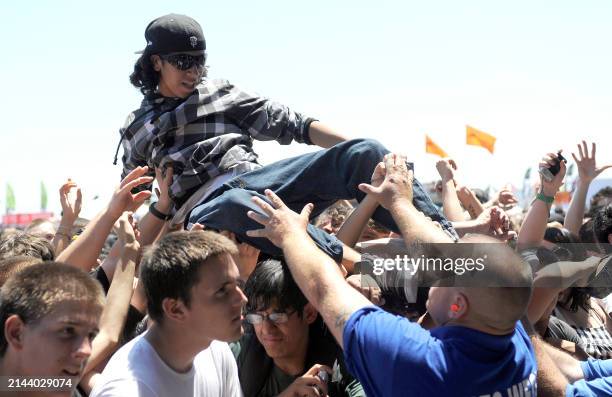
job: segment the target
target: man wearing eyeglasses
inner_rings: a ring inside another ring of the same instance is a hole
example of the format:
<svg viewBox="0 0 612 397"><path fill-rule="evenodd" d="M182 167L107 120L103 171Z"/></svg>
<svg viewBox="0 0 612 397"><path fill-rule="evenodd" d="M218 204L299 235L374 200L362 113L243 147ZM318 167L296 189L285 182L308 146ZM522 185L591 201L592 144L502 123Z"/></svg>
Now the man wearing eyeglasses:
<svg viewBox="0 0 612 397"><path fill-rule="evenodd" d="M252 327L245 329L245 335L236 343L232 344L232 349L237 360L240 380L245 397L258 396L311 396L328 395L332 397L339 396L365 396L362 387L346 369L342 356L342 351L320 319L316 310L306 299L295 283L285 263L277 260L268 260L258 265L246 283L245 290L248 299L246 319ZM324 381L327 376L330 382Z"/></svg>

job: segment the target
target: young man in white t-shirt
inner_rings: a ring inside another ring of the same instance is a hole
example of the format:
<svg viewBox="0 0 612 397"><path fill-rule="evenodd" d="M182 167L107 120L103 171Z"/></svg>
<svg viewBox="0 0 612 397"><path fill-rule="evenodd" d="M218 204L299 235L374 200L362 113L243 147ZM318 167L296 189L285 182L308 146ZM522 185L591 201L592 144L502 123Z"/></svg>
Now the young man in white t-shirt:
<svg viewBox="0 0 612 397"><path fill-rule="evenodd" d="M92 392L91 397L125 396L241 396L241 392L235 360L226 342L237 340L242 334L242 308L247 300L239 286L239 271L231 256L238 253L235 245L228 239L216 233L205 231L192 232L177 232L169 234L159 241L143 258L140 277L147 297L148 313L153 322L148 331L123 347L111 358Z"/></svg>

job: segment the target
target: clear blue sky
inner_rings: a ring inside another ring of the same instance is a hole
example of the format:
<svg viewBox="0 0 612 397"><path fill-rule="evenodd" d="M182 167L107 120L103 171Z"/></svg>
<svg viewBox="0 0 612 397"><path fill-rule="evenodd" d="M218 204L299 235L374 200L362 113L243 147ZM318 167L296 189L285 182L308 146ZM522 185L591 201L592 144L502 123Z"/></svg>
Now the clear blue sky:
<svg viewBox="0 0 612 397"><path fill-rule="evenodd" d="M43 1L3 3L0 46L3 95L1 99L0 208L4 208L4 188L8 181L15 189L18 211L38 210L40 179L47 185L51 210L58 211L57 188L69 176L83 187L86 200L96 195L107 198L119 178L120 168L112 165L119 129L128 113L140 104L141 94L129 84L128 77L137 56L132 53L144 47L144 27L155 17L171 12L189 14L202 24L207 42L211 77L221 77L316 117L349 136L377 138L391 148L406 153L416 162L417 176L425 180L435 178L435 157L424 154L424 134L428 134L458 161L467 182L479 185L519 182L527 166L535 164L542 153L557 148L571 150L578 139L597 140L601 161L612 162L612 23L612 1L380 1L240 1L199 1L162 1L121 2ZM494 157L482 149L464 146L466 123L491 133L499 139ZM310 149L299 145L284 151L270 143L256 146L264 163Z"/></svg>

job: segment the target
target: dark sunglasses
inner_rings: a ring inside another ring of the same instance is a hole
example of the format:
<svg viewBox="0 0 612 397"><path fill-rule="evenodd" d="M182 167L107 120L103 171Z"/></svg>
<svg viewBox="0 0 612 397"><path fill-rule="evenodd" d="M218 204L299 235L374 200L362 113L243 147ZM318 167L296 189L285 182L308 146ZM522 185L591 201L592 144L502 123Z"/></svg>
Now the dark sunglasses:
<svg viewBox="0 0 612 397"><path fill-rule="evenodd" d="M169 63L176 68L180 70L187 70L194 66L200 68L204 68L205 59L205 55L176 54L171 54L169 55L160 55L160 58Z"/></svg>

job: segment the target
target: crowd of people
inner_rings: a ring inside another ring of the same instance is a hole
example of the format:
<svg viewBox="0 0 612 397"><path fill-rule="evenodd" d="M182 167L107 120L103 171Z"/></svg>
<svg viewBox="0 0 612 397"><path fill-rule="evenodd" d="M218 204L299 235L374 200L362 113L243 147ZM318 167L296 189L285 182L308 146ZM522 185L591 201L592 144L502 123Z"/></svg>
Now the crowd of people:
<svg viewBox="0 0 612 397"><path fill-rule="evenodd" d="M373 139L349 140L323 123L267 99L250 94L223 80L207 79L205 38L198 22L184 15L170 14L154 19L145 30L146 45L129 80L145 96L140 108L130 114L121 132L123 175L107 206L76 233L83 198L77 184L70 180L59 189L62 212L60 221L35 221L24 230L4 229L0 237L0 355L1 395L38 395L42 392L76 396L504 396L612 396L612 186L601 189L585 208L590 183L610 166L596 163L596 143L579 142L572 156L579 173L567 211L553 208L556 194L563 185L567 167L557 152L542 152L540 182L532 202L522 209L511 189L502 189L488 199L461 182L460 164L446 157L435 164L441 179L432 193L413 177L412 165L403 154L393 153ZM253 149L253 139L320 145L320 151L261 166ZM148 202L147 214L137 219L135 211Z"/></svg>

